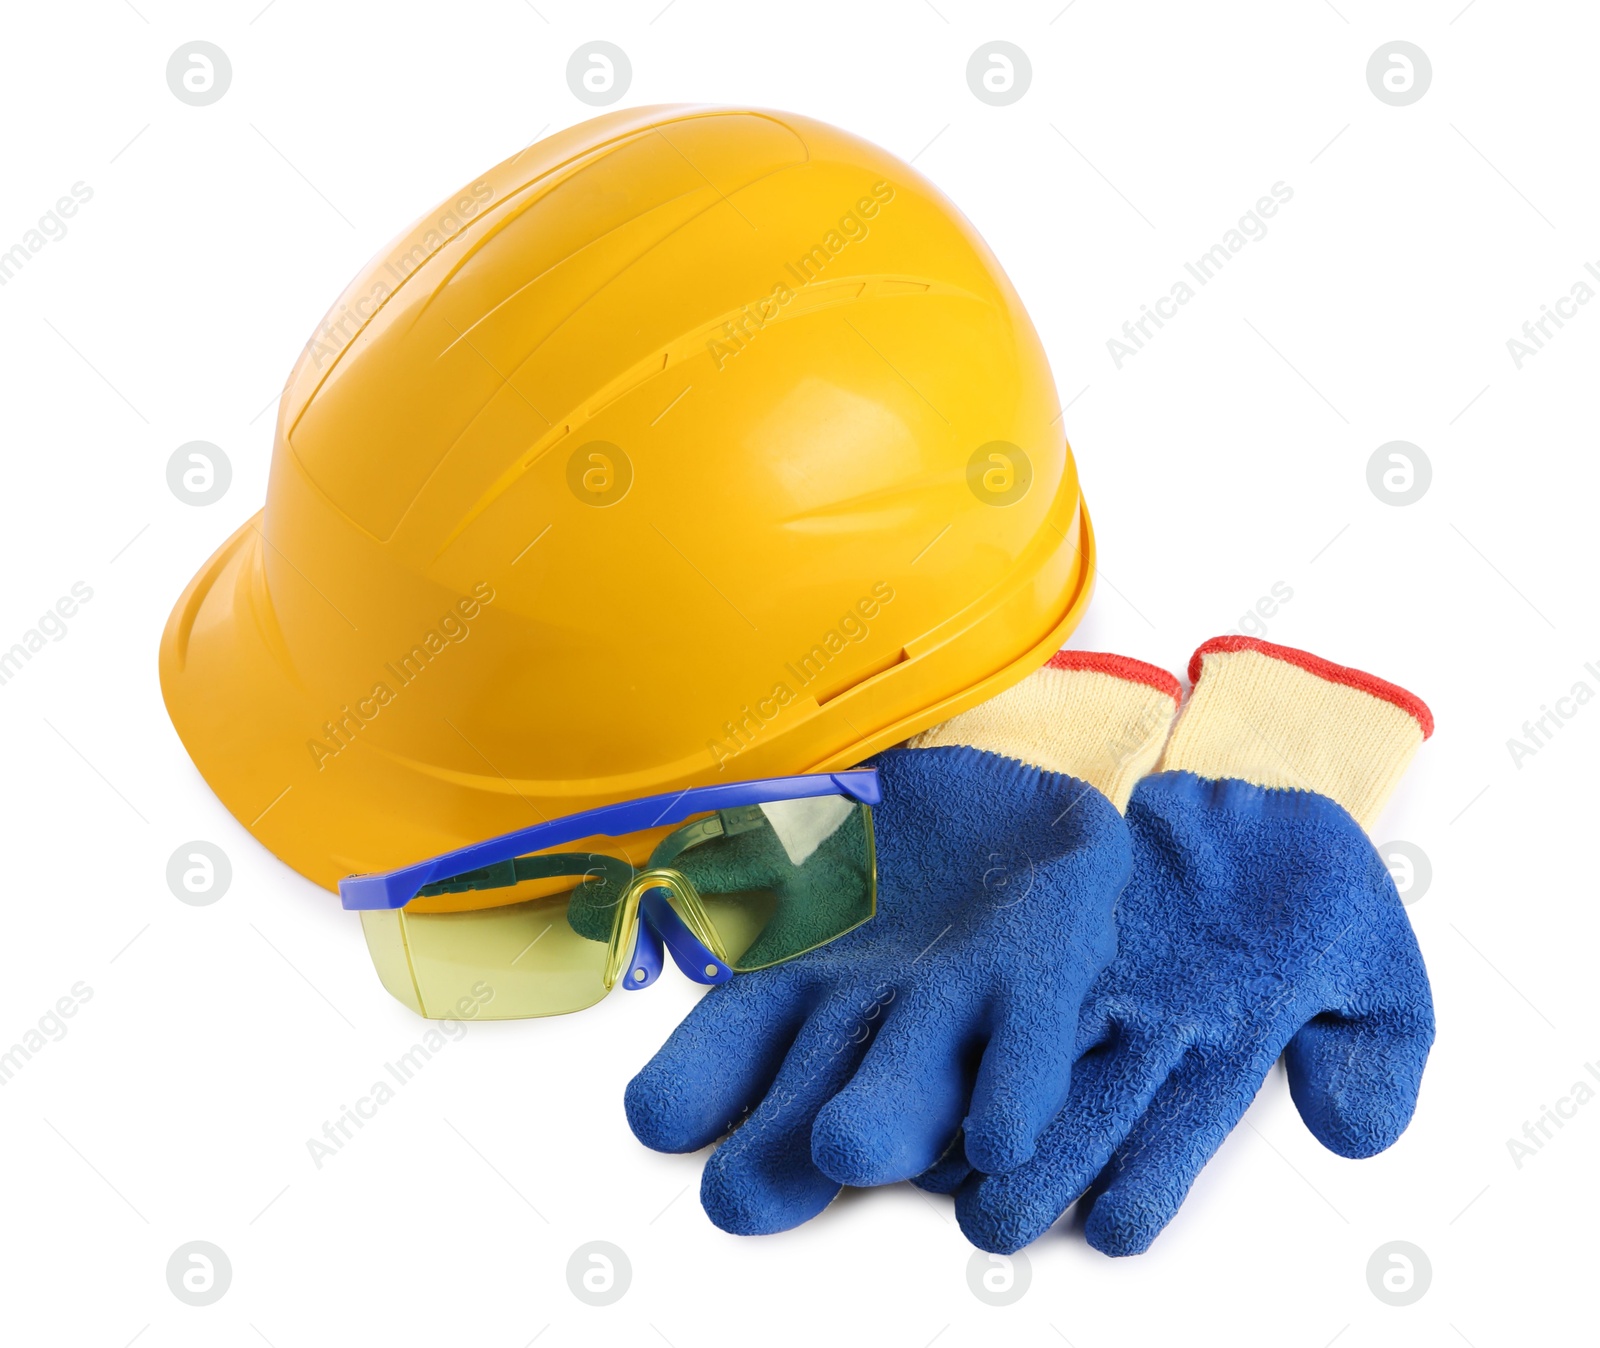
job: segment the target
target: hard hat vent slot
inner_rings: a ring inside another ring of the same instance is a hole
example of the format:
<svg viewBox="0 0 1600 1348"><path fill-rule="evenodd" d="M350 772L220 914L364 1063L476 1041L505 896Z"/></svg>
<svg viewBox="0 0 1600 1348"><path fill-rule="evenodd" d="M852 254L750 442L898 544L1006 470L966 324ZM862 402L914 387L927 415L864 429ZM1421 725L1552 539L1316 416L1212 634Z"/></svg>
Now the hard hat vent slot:
<svg viewBox="0 0 1600 1348"><path fill-rule="evenodd" d="M825 684L813 693L820 709L876 677L906 662L912 657L903 649L863 670L853 670L847 682L831 686Z"/></svg>

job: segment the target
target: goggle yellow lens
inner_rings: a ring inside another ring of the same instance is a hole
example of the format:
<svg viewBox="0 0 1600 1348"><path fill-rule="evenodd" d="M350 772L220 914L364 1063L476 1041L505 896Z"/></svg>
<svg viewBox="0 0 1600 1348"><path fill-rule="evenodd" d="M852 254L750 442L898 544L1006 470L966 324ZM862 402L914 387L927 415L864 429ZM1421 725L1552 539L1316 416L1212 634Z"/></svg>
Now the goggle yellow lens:
<svg viewBox="0 0 1600 1348"><path fill-rule="evenodd" d="M776 964L834 939L872 917L875 903L875 858L870 807L841 794L712 811L669 830L651 830L647 863L637 868L623 857L639 854L638 839L611 842L608 854L569 846L530 855L429 886L412 906L361 913L368 947L385 988L426 1018L514 1019L563 1014L594 1005L618 982L633 987L646 980L633 965L645 895L660 894L671 914L656 909L655 923L677 921L712 957L737 973ZM459 903L499 899L491 906L460 909Z"/></svg>

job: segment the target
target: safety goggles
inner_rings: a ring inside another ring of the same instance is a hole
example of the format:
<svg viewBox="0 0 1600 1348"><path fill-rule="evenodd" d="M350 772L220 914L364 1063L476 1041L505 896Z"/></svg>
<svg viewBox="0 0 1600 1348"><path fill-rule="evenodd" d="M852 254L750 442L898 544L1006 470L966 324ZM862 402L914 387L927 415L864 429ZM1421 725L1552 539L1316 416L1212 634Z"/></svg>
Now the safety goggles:
<svg viewBox="0 0 1600 1348"><path fill-rule="evenodd" d="M666 951L687 977L706 985L792 958L849 932L875 911L875 860L871 808L880 798L876 770L855 769L692 788L565 816L385 873L346 877L339 886L343 908L360 911L368 947L385 988L419 1014L434 1019L511 1019L577 1012L596 1003L620 980L630 990L649 986L661 974Z"/></svg>

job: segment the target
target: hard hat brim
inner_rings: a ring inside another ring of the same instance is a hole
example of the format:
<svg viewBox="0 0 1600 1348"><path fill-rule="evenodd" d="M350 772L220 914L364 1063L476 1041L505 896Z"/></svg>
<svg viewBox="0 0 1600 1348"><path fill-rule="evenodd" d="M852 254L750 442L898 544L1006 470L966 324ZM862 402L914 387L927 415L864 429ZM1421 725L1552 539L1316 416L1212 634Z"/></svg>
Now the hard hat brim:
<svg viewBox="0 0 1600 1348"><path fill-rule="evenodd" d="M160 644L160 678L165 705L186 751L218 798L253 836L289 866L332 892L346 875L383 870L463 847L538 819L536 807L561 813L613 802L602 796L530 801L516 782L488 774L470 778L398 756L360 735L360 716L325 703L298 678L274 616L261 562L265 542L261 510L229 537L191 580L170 614ZM869 757L1010 687L1057 652L1080 620L1094 587L1095 545L1087 508L1078 497L1076 563L1053 609L1057 616L1035 642L987 675L905 717L871 719L872 680L838 700L866 697L859 709L838 707L849 725L872 727L815 762L795 766L795 771L831 771L858 765ZM696 784L689 778L657 788Z"/></svg>

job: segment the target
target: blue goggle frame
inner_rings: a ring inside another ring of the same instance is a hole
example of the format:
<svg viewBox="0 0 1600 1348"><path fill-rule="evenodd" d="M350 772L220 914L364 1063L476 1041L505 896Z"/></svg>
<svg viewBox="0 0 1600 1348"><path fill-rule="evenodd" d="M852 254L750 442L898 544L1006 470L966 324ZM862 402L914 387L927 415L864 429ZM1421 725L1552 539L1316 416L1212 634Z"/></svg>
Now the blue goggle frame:
<svg viewBox="0 0 1600 1348"><path fill-rule="evenodd" d="M423 888L492 865L590 837L619 837L681 822L692 815L723 809L828 795L843 795L867 806L877 805L882 798L876 769L858 768L835 773L806 774L688 788L592 809L521 829L387 872L348 876L338 882L341 904L345 910L392 910L406 907Z"/></svg>

